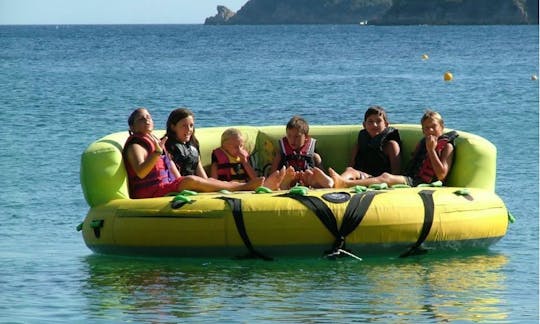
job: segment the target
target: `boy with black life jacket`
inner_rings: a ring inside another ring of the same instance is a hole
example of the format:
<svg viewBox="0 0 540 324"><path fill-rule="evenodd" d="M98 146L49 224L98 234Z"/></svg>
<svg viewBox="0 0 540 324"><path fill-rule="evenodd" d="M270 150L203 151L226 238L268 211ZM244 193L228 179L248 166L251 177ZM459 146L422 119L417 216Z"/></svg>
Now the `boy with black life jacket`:
<svg viewBox="0 0 540 324"><path fill-rule="evenodd" d="M169 115L166 125L166 132L167 140L165 144L166 148L179 171L182 176L191 175L196 175L204 178L208 178L207 174L202 165L200 157L199 143L195 135L194 115L192 111L186 108L179 108L172 111Z"/></svg>
<svg viewBox="0 0 540 324"><path fill-rule="evenodd" d="M364 114L363 129L359 131L356 144L353 148L349 165L341 175L341 177L351 180L358 180L379 175L385 172L395 174L401 173L401 141L398 129L389 126L387 115L383 107L379 106L370 106ZM311 182L323 184L327 187L333 187L334 181L319 168L315 168L306 172L306 177Z"/></svg>
<svg viewBox="0 0 540 324"><path fill-rule="evenodd" d="M399 131L389 125L387 114L383 107L377 106L370 106L364 114L363 129L358 132L357 143L353 148L351 159L349 166L341 176L350 179L360 179L379 175L385 172L398 175L401 171L401 141Z"/></svg>
<svg viewBox="0 0 540 324"><path fill-rule="evenodd" d="M224 181L246 182L257 177L257 175L250 163L249 153L245 150L244 138L240 130L235 128L228 128L221 134L221 146L212 151L211 177ZM265 181L263 185L273 190L279 189L280 183L285 175L285 170L283 167L282 170L275 170Z"/></svg>
<svg viewBox="0 0 540 324"><path fill-rule="evenodd" d="M279 151L274 158L270 171L271 173L276 171L285 167L285 176L281 184L281 189L287 189L299 183L321 187L325 184L311 183L309 184L303 183L304 177L304 172L315 167L322 168L322 161L321 157L316 151L316 139L309 136L309 125L305 119L299 116L293 116L288 122L286 126L286 136L282 138L278 141L278 145Z"/></svg>
<svg viewBox="0 0 540 324"><path fill-rule="evenodd" d="M126 141L122 153L128 176L128 185L131 198L144 198L161 197L174 192L180 192L185 189L201 192L211 192L225 189L230 191L245 190L254 190L263 184L264 178L256 178L247 183L226 182L208 178L208 179L193 175L181 176L175 164L170 161L169 156L165 148L166 137L159 139L153 134L154 124L152 117L146 108L138 108L132 112L128 119L130 137Z"/></svg>
<svg viewBox="0 0 540 324"><path fill-rule="evenodd" d="M454 131L448 133L444 133L444 122L440 114L431 110L427 110L421 118L422 131L424 136L417 145L408 169L405 175L401 175L391 174L386 172L376 177L360 179L350 179L343 177L330 168L329 171L330 176L334 181L334 188L342 188L351 187L357 185L368 186L372 184L385 183L390 186L397 184L404 184L412 186L416 186L422 183L431 183L438 180L444 182L449 173L453 162L454 150L454 141L458 134Z"/></svg>

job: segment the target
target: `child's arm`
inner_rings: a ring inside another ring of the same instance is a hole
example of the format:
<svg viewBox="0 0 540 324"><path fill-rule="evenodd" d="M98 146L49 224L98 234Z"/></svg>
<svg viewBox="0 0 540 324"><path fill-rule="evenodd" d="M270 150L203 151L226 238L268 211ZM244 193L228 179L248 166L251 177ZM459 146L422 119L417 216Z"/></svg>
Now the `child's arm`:
<svg viewBox="0 0 540 324"><path fill-rule="evenodd" d="M208 176L201 162L200 157L199 158L199 163L198 161L197 167L195 173L198 176L207 179L208 177Z"/></svg>
<svg viewBox="0 0 540 324"><path fill-rule="evenodd" d="M397 175L401 174L401 155L400 148L399 144L395 141L393 140L389 140L385 145L383 149L385 154L388 158L390 163L391 173Z"/></svg>
<svg viewBox="0 0 540 324"><path fill-rule="evenodd" d="M247 162L243 162L242 165L244 169L250 180L254 179L258 176L257 175L255 171L249 162L250 161L245 161Z"/></svg>
<svg viewBox="0 0 540 324"><path fill-rule="evenodd" d="M170 170L176 178L180 178L181 176L181 174L177 167L175 162L172 159L171 155L167 152L165 153L168 155L169 161L168 165L170 169Z"/></svg>
<svg viewBox="0 0 540 324"><path fill-rule="evenodd" d="M258 176L257 175L255 171L251 165L249 161L249 154L244 148L240 149L240 156L238 157L242 166L244 169L250 180L254 179Z"/></svg>
<svg viewBox="0 0 540 324"><path fill-rule="evenodd" d="M322 169L323 168L322 165L322 160L321 156L317 153L314 153L313 158L315 167Z"/></svg>
<svg viewBox="0 0 540 324"><path fill-rule="evenodd" d="M434 136L430 136L426 138L426 145L427 153L432 165L432 167L438 179L442 181L446 178L449 172L453 162L454 147L451 143L447 143L441 153L440 158L437 154L435 150L437 143L437 138Z"/></svg>
<svg viewBox="0 0 540 324"><path fill-rule="evenodd" d="M276 152L276 155L274 157L269 174L271 174L277 170L281 160L281 154L278 152Z"/></svg>
<svg viewBox="0 0 540 324"><path fill-rule="evenodd" d="M216 179L218 179L218 162L217 158L213 152L212 154L211 161L212 161L210 169L210 177Z"/></svg>

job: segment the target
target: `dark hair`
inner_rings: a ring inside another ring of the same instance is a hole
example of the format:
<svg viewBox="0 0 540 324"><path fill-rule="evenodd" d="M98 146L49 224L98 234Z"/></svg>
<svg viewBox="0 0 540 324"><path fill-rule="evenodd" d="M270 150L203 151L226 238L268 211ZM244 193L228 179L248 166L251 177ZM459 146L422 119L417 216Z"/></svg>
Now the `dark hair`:
<svg viewBox="0 0 540 324"><path fill-rule="evenodd" d="M301 135L302 134L308 135L309 133L309 125L305 119L300 116L293 116L289 121L286 126L286 129L297 129Z"/></svg>
<svg viewBox="0 0 540 324"><path fill-rule="evenodd" d="M190 116L194 118L194 115L192 111L186 108L177 108L170 113L166 124L166 135L168 138L165 145L167 149L175 143L173 142L177 142L176 134L171 127L176 124L181 120ZM195 126L193 132L193 133L190 139L189 143L196 147L198 150L199 146L199 142L195 135Z"/></svg>
<svg viewBox="0 0 540 324"><path fill-rule="evenodd" d="M130 127L128 131L130 135L133 135L133 131L131 130L131 126L133 126L135 122L136 117L143 111L146 110L147 112L147 108L141 107L136 109L129 115L128 120L128 124Z"/></svg>
<svg viewBox="0 0 540 324"><path fill-rule="evenodd" d="M383 107L376 105L374 106L370 106L366 111L364 115L364 123L368 118L368 117L372 115L376 115L382 117L384 121L388 123L387 115L385 110Z"/></svg>

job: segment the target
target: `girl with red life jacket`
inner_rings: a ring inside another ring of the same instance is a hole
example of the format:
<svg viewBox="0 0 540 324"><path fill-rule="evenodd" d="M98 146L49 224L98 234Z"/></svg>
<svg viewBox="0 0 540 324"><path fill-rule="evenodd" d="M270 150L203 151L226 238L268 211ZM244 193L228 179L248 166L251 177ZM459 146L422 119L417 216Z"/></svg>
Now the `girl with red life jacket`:
<svg viewBox="0 0 540 324"><path fill-rule="evenodd" d="M361 179L349 179L341 176L330 168L329 173L334 182L334 188L340 188L351 187L357 185L368 186L372 184L385 183L390 186L397 184L406 184L412 186L416 186L422 183L430 183L436 181L444 181L448 175L453 162L454 148L454 139L459 135L455 132L451 132L444 134L444 122L440 114L434 111L427 110L421 118L422 129L424 137L418 144L410 164L411 166L405 175L397 175L386 172L376 177Z"/></svg>
<svg viewBox="0 0 540 324"><path fill-rule="evenodd" d="M243 136L240 130L235 128L229 128L222 133L221 140L221 146L213 150L212 154L211 177L221 180L226 181L246 182L258 176L249 161L249 154L245 149ZM271 173L265 180L263 185L272 190L280 189L281 182L285 176L285 168Z"/></svg>
<svg viewBox="0 0 540 324"><path fill-rule="evenodd" d="M303 183L309 177L304 177L305 172L316 167L321 169L322 165L322 158L316 151L316 139L309 136L309 126L306 120L299 116L293 116L286 125L286 136L278 141L279 152L274 158L270 171L271 173L284 167L286 168L286 174L280 189L287 189L299 183L316 187L324 187L328 184L320 183Z"/></svg>
<svg viewBox="0 0 540 324"><path fill-rule="evenodd" d="M240 130L233 128L229 128L224 131L221 136L221 146L213 150L212 154L211 177L214 178L225 181L232 181L245 182L250 179L256 177L255 171L249 161L249 154L244 147L244 139Z"/></svg>
<svg viewBox="0 0 540 324"><path fill-rule="evenodd" d="M123 156L128 175L129 190L131 198L145 198L160 197L172 192L180 192L186 189L201 192L210 192L224 189L232 191L241 190L253 190L262 185L264 178L256 178L246 183L225 182L214 179L206 179L195 175L181 176L174 163L170 161L164 145L167 138L158 139L152 132L154 128L154 121L146 108L138 108L132 112L128 119L128 124L130 128L130 136L127 140L123 150Z"/></svg>

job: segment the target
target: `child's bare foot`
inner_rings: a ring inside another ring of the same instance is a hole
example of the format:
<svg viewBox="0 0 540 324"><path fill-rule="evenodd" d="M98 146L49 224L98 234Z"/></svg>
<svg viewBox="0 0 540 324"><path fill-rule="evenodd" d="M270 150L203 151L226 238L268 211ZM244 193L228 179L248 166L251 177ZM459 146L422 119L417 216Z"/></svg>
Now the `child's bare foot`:
<svg viewBox="0 0 540 324"><path fill-rule="evenodd" d="M336 171L331 168L328 169L330 177L333 181L333 187L336 188L345 188L347 187L346 180L339 175Z"/></svg>
<svg viewBox="0 0 540 324"><path fill-rule="evenodd" d="M347 167L345 171L340 176L346 179L357 179L361 177L360 172L357 170L351 167Z"/></svg>
<svg viewBox="0 0 540 324"><path fill-rule="evenodd" d="M297 181L297 174L293 167L288 167L285 172L285 175L282 181L281 189L288 189L291 187L291 183L293 183Z"/></svg>
<svg viewBox="0 0 540 324"><path fill-rule="evenodd" d="M259 187L263 185L265 178L263 177L258 177L251 180L246 183L241 184L237 189L238 190L243 191L247 191L254 190Z"/></svg>
<svg viewBox="0 0 540 324"><path fill-rule="evenodd" d="M312 184L314 187L321 188L333 188L334 186L334 180L323 172L322 170L316 167L311 170L310 169L312 176Z"/></svg>
<svg viewBox="0 0 540 324"><path fill-rule="evenodd" d="M299 174L299 179L303 186L312 187L313 185L313 172L310 170L304 170L306 171L301 171Z"/></svg>
<svg viewBox="0 0 540 324"><path fill-rule="evenodd" d="M285 177L286 173L286 169L283 165L282 169L278 170L277 170L266 178L264 182L264 185L268 188L272 190L279 190L282 182Z"/></svg>

